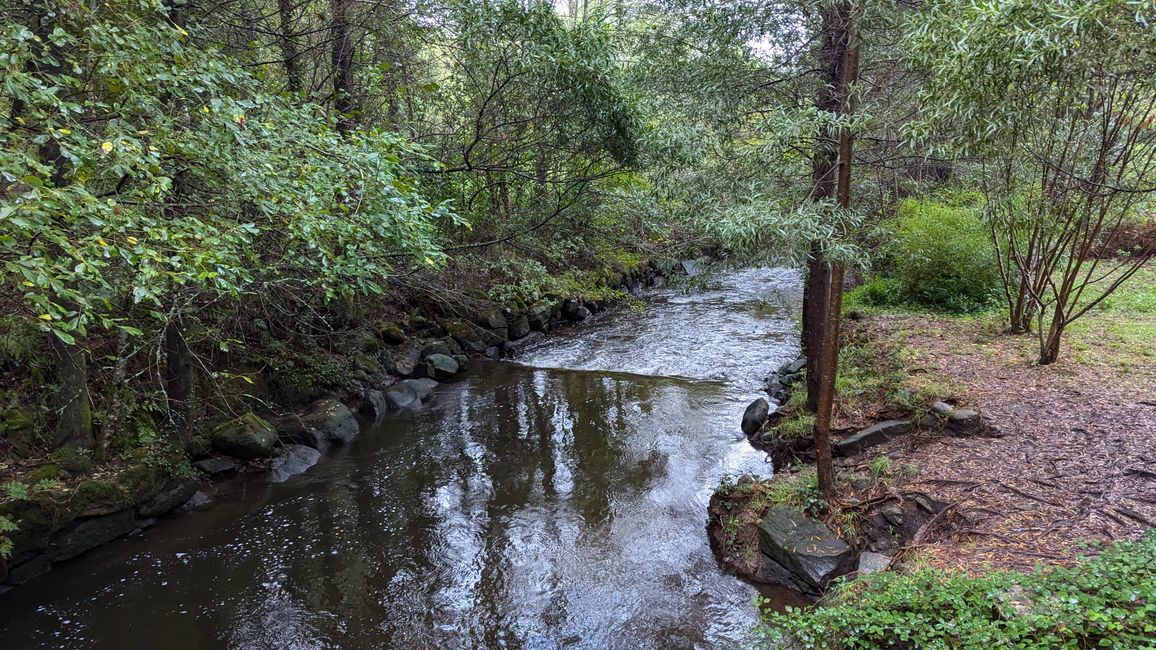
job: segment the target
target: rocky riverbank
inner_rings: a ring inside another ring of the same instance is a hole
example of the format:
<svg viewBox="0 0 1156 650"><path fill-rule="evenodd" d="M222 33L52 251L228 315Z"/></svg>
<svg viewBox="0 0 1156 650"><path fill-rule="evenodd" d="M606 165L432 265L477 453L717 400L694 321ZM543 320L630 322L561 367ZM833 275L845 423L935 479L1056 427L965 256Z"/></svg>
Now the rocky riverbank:
<svg viewBox="0 0 1156 650"><path fill-rule="evenodd" d="M574 326L609 308L617 300L662 281L665 276L696 271L698 263L647 263L608 273L599 298L549 296L529 305L492 305L473 314L447 313L440 305L418 305L409 314L380 322L369 336L357 338L333 352L302 349L298 358L283 353L276 341L268 341L269 358L258 367L251 356L228 372L220 371L218 389L233 396L217 402L216 416L207 413L189 426L189 435L165 454L104 467L97 473L90 457L61 450L40 458L30 451L6 472L12 494L0 504L0 515L15 526L0 533L9 546L6 560L0 558L0 591L19 585L95 547L148 528L162 516L211 504L216 482L236 478L282 482L320 462L327 448L350 443L368 426L395 413L419 410L432 399L438 382L453 380L469 369L471 357L501 358L511 355L550 332ZM30 423L18 412L6 412L0 424L1 441L15 448L21 441L36 439Z"/></svg>

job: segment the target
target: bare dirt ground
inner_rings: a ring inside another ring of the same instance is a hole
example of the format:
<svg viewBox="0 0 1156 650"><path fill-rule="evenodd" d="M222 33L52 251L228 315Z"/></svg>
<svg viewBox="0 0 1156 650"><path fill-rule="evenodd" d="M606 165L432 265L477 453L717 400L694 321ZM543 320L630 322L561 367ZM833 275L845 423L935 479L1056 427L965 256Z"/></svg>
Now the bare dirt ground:
<svg viewBox="0 0 1156 650"><path fill-rule="evenodd" d="M995 568L1029 568L1038 563L1070 562L1082 549L1081 541L1102 542L1136 538L1156 524L1156 340L1156 314L1107 314L1089 317L1071 336L1060 361L1047 367L1035 364L1035 339L1000 335L993 320L891 314L871 315L865 324L870 336L902 347L906 373L948 386L954 403L980 410L1002 437L955 437L939 432L898 439L851 462L863 467L883 453L915 475L896 478L892 488L924 492L940 501L951 502L965 523L953 534L922 545L930 562L937 566L973 571Z"/></svg>

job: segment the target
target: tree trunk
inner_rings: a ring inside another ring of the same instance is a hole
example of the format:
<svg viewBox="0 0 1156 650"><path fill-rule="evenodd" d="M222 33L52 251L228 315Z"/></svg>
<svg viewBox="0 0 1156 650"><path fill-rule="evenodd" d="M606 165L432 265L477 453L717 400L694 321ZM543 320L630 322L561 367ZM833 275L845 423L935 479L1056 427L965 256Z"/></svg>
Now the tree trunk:
<svg viewBox="0 0 1156 650"><path fill-rule="evenodd" d="M823 355L823 327L830 284L829 268L821 259L822 253L819 245L816 241L812 246L804 288L802 320L802 346L807 365L806 389L807 393L806 407L809 412L816 412L818 408L819 384Z"/></svg>
<svg viewBox="0 0 1156 650"><path fill-rule="evenodd" d="M348 135L352 129L353 89L353 71L354 49L350 17L351 0L331 0L332 21L330 26L332 45L331 56L334 94L333 105L337 115L337 129L344 136Z"/></svg>
<svg viewBox="0 0 1156 650"><path fill-rule="evenodd" d="M818 408L820 379L823 374L824 344L823 325L827 319L825 315L828 306L831 283L829 266L822 261L822 249L817 241L811 247L807 276L804 287L802 327L802 345L807 362L807 409L814 413ZM816 107L822 112L837 113L841 107L839 83L841 76L843 43L845 39L841 37L842 16L838 7L824 8L819 58L824 70L823 85L816 99ZM837 189L838 148L834 134L828 126L822 126L817 133L812 168L813 184L812 201L825 202L835 198Z"/></svg>
<svg viewBox="0 0 1156 650"><path fill-rule="evenodd" d="M172 317L166 325L164 336L163 349L165 361L164 386L170 414L176 432L181 435L185 433L189 420L189 412L193 378L193 365L190 350L187 344L183 327L177 318Z"/></svg>
<svg viewBox="0 0 1156 650"><path fill-rule="evenodd" d="M280 25L280 35L279 39L283 57L288 89L293 93L300 93L303 85L298 49L294 31L294 22L292 12L292 0L278 0L278 10Z"/></svg>
<svg viewBox="0 0 1156 650"><path fill-rule="evenodd" d="M824 316L820 321L822 328L822 352L817 385L814 438L816 451L818 480L821 493L829 500L834 497L834 474L832 462L831 433L840 342L841 309L845 269L843 262L828 263L827 299L823 302ZM855 109L851 87L857 81L859 50L856 40L853 10L850 3L844 2L823 10L824 48L832 48L824 53L837 63L829 68L831 85L835 88L836 110L843 115L853 114ZM850 208L853 153L853 136L846 127L839 132L836 164L837 176L835 191L838 206L844 210Z"/></svg>
<svg viewBox="0 0 1156 650"><path fill-rule="evenodd" d="M68 445L89 450L93 444L93 434L91 404L87 381L87 365L84 351L76 344L66 343L54 334L49 334L56 363L59 384L58 399L58 416L54 446Z"/></svg>

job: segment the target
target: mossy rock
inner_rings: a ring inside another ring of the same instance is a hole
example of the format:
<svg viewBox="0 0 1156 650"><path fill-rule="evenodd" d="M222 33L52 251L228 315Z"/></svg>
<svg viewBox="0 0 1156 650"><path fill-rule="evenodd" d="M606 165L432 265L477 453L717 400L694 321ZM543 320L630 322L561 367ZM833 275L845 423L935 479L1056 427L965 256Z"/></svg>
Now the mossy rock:
<svg viewBox="0 0 1156 650"><path fill-rule="evenodd" d="M139 504L150 499L156 495L170 478L170 474L163 466L156 464L140 463L130 467L119 474L116 478L117 483L121 485L130 496L134 505Z"/></svg>
<svg viewBox="0 0 1156 650"><path fill-rule="evenodd" d="M14 454L20 457L26 457L35 453L36 438L34 424L30 418L19 408L10 408L0 414L0 440L6 441L11 447Z"/></svg>
<svg viewBox="0 0 1156 650"><path fill-rule="evenodd" d="M71 492L69 504L69 508L76 514L107 514L125 509L133 505L133 500L128 490L115 479L90 479L82 482Z"/></svg>
<svg viewBox="0 0 1156 650"><path fill-rule="evenodd" d="M12 558L29 551L42 551L47 547L54 534L75 518L75 511L71 508L69 495L55 490L42 490L32 494L28 500L14 501L0 504L0 516L6 517L16 524L18 529L7 534L12 543Z"/></svg>
<svg viewBox="0 0 1156 650"><path fill-rule="evenodd" d="M65 446L55 451L48 457L50 462L57 465L65 471L75 476L91 473L93 468L93 462L90 453L77 447L69 446Z"/></svg>
<svg viewBox="0 0 1156 650"><path fill-rule="evenodd" d="M403 328L399 324L387 321L379 324L376 333L378 338L383 342L390 345L397 345L403 343L406 339L406 334Z"/></svg>
<svg viewBox="0 0 1156 650"><path fill-rule="evenodd" d="M53 463L49 463L40 466L30 471L23 476L21 480L26 484L33 485L45 481L54 481L64 479L68 477L68 472L58 465Z"/></svg>
<svg viewBox="0 0 1156 650"><path fill-rule="evenodd" d="M379 373L382 369L382 364L380 360L377 356L369 354L363 352L359 352L353 356L353 371L362 370L371 375Z"/></svg>
<svg viewBox="0 0 1156 650"><path fill-rule="evenodd" d="M223 423L214 429L211 436L212 446L222 453L242 459L265 458L271 456L277 438L274 428L266 421L255 414L251 412L233 420Z"/></svg>

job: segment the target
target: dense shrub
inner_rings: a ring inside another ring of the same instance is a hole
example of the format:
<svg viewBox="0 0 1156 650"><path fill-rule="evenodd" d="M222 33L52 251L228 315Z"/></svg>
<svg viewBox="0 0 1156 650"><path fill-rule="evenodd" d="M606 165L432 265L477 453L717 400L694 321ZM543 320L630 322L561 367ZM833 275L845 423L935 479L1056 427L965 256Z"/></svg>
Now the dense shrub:
<svg viewBox="0 0 1156 650"><path fill-rule="evenodd" d="M1156 531L1151 531L1142 541L1115 544L1097 557L1070 568L1059 567L1028 574L997 572L975 578L928 569L909 575L894 573L872 574L845 584L828 606L769 614L760 630L762 637L780 647L847 649L905 648L932 649L1016 648L1039 649L1104 647L1125 649L1156 648Z"/></svg>
<svg viewBox="0 0 1156 650"><path fill-rule="evenodd" d="M907 199L900 203L897 216L888 228L891 239L884 247L885 268L889 271L884 277L874 278L857 294L857 299L869 305L880 306L904 303L955 312L974 311L991 303L1001 285L995 253L988 231L967 196L942 201Z"/></svg>

